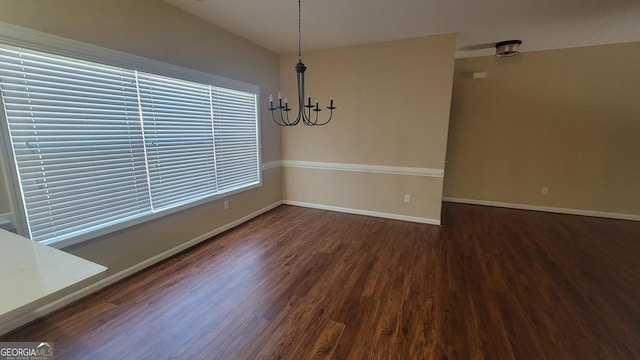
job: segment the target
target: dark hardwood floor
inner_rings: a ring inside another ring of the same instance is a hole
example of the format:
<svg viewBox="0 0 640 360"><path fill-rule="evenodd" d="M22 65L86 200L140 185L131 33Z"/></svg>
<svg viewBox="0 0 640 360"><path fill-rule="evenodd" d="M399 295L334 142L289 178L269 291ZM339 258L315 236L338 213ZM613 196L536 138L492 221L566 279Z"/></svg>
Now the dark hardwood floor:
<svg viewBox="0 0 640 360"><path fill-rule="evenodd" d="M0 338L0 341L54 341L57 359L531 359L640 359L640 223L634 222L445 203L441 227L288 206L283 206Z"/></svg>

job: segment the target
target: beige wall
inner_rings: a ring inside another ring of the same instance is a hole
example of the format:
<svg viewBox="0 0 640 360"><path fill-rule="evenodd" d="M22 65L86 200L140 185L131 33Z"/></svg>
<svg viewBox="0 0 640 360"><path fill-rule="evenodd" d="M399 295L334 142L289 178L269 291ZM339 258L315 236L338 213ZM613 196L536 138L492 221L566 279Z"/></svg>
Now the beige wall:
<svg viewBox="0 0 640 360"><path fill-rule="evenodd" d="M308 69L306 74L307 92L327 107L329 96L334 97L338 108L331 123L322 127L310 127L300 126L281 129L283 160L398 167L414 167L428 169L443 169L444 165L450 105L455 44L455 35L442 35L317 51L302 52ZM428 219L440 220L442 178L297 168L285 167L284 172L284 198L288 200ZM296 53L280 56L280 76L283 96L296 99L295 76ZM413 196L410 204L403 203L404 193Z"/></svg>
<svg viewBox="0 0 640 360"><path fill-rule="evenodd" d="M446 197L624 214L640 215L640 42L623 44L526 53L511 59L498 59L494 57L481 57L456 60L444 194ZM486 79L471 79L474 71L486 71ZM539 194L543 186L548 187L548 196Z"/></svg>
<svg viewBox="0 0 640 360"><path fill-rule="evenodd" d="M117 50L198 70L258 85L263 93L275 92L279 84L277 55L184 12L159 0L112 0L108 1L86 0L8 0L0 2L0 20L9 23ZM229 197L231 209L223 210L221 201L212 202L133 227L65 249L73 253L107 266L112 274L134 265L276 202L281 200L281 182L279 168L263 172L263 187ZM268 115L262 110L262 154L264 162L280 160L280 129L266 121ZM267 108L266 99L263 95L260 105L261 109Z"/></svg>

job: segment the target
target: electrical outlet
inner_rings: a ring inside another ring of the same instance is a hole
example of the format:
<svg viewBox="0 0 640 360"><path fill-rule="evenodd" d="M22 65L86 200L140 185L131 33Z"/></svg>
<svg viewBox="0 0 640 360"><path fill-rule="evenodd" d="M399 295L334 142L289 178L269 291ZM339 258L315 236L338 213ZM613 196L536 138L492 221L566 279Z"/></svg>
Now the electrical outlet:
<svg viewBox="0 0 640 360"><path fill-rule="evenodd" d="M224 200L223 205L225 210L228 209L229 209L229 200Z"/></svg>
<svg viewBox="0 0 640 360"><path fill-rule="evenodd" d="M411 199L411 196L409 194L405 194L404 197L404 201L405 203L409 203Z"/></svg>
<svg viewBox="0 0 640 360"><path fill-rule="evenodd" d="M548 193L548 187L541 187L540 194L543 195L547 195Z"/></svg>

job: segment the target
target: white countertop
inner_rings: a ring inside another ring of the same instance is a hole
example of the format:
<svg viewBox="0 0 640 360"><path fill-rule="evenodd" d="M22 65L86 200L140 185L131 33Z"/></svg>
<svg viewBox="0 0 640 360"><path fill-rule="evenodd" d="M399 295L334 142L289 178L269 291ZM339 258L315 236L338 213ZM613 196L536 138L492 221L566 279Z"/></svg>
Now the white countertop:
<svg viewBox="0 0 640 360"><path fill-rule="evenodd" d="M107 268L103 266L54 248L37 243L7 231L0 229L0 325L47 304L52 301L76 291L105 276Z"/></svg>

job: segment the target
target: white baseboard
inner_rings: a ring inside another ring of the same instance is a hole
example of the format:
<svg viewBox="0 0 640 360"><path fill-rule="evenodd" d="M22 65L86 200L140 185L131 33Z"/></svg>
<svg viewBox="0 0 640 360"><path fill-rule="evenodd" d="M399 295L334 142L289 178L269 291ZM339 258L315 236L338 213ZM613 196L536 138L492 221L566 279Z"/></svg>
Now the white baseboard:
<svg viewBox="0 0 640 360"><path fill-rule="evenodd" d="M320 204L302 202L287 200L283 200L282 203L288 205L298 206L331 211L377 217L398 220L435 225L440 225L440 220L427 218L409 216L397 214L379 212L357 209L332 206Z"/></svg>
<svg viewBox="0 0 640 360"><path fill-rule="evenodd" d="M16 328L34 320L73 302L104 288L140 271L172 256L216 235L235 227L276 207L283 203L279 201L223 226L201 235L176 247L175 247L135 265L110 276L68 295L21 316L4 323L0 324L0 335L4 334Z"/></svg>
<svg viewBox="0 0 640 360"><path fill-rule="evenodd" d="M470 204L500 207L525 210L529 210L547 212L574 215L588 216L595 217L617 219L637 221L640 221L640 215L627 214L602 212L586 210L551 207L531 205L488 201L483 200L465 199L459 198L443 197L443 201L449 202Z"/></svg>

